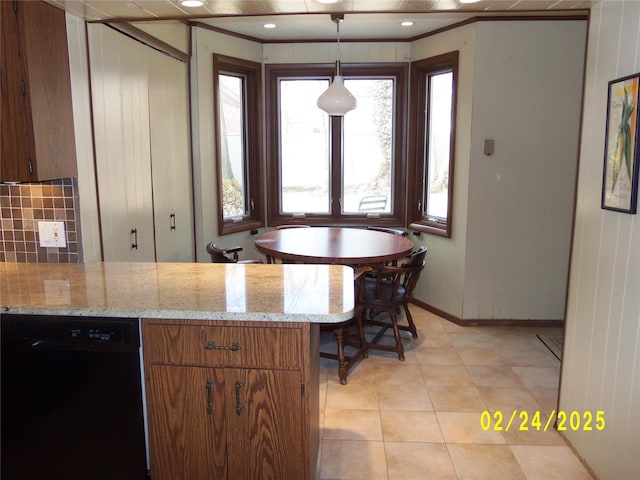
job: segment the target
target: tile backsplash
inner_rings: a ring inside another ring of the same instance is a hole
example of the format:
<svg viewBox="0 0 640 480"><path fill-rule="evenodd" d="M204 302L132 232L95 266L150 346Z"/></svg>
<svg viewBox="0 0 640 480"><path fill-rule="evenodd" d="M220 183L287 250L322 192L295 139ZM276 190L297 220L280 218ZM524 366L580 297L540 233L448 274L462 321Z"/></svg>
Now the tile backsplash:
<svg viewBox="0 0 640 480"><path fill-rule="evenodd" d="M38 183L22 184L0 184L0 262L47 263L81 263L82 257L79 229L79 214L77 178L68 178ZM63 248L40 247L39 242L38 222L42 220L65 222L67 247Z"/></svg>

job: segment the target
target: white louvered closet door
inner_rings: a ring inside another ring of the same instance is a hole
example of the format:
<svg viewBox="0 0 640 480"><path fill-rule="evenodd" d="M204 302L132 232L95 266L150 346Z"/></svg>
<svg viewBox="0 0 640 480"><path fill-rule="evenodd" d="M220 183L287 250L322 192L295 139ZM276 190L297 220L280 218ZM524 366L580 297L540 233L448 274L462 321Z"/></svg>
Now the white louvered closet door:
<svg viewBox="0 0 640 480"><path fill-rule="evenodd" d="M153 49L106 26L91 24L89 28L89 43L98 189L104 261L144 261L187 262L194 261L193 203L189 120L188 65Z"/></svg>
<svg viewBox="0 0 640 480"><path fill-rule="evenodd" d="M147 47L103 25L88 25L96 163L102 242L105 261L155 261L150 145L148 96Z"/></svg>
<svg viewBox="0 0 640 480"><path fill-rule="evenodd" d="M149 96L150 138L156 250L157 261L172 262L194 262L194 241L193 206L188 97L188 64L148 48Z"/></svg>

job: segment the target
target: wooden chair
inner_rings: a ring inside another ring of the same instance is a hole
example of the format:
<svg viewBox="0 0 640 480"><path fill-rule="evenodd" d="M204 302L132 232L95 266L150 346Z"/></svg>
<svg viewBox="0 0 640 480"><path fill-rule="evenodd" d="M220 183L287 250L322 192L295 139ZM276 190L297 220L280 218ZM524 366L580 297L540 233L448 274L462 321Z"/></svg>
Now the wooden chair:
<svg viewBox="0 0 640 480"><path fill-rule="evenodd" d="M212 263L233 263L250 264L263 263L262 260L257 259L251 260L239 260L239 256L238 253L244 249L238 246L224 249L218 247L215 243L212 242L206 245L206 251L210 254Z"/></svg>
<svg viewBox="0 0 640 480"><path fill-rule="evenodd" d="M376 226L372 225L367 227L368 230L381 231L379 232L389 233L395 235L406 237L408 236L408 232L402 229L388 227ZM393 265L393 266L397 265L397 260L392 260L394 261L387 262L386 265Z"/></svg>
<svg viewBox="0 0 640 480"><path fill-rule="evenodd" d="M354 297L355 305L354 316L348 321L336 324L321 324L320 331L330 331L334 334L337 348L337 352L320 351L320 356L326 358L330 358L338 361L338 376L342 385L347 384L347 375L352 366L361 358L367 356L367 344L364 334L363 314L364 310L361 302L364 295L364 274L372 270L368 265L357 269L354 273ZM356 351L348 356L345 353L345 345L355 347ZM353 327L357 328L357 338L354 340L349 331Z"/></svg>
<svg viewBox="0 0 640 480"><path fill-rule="evenodd" d="M410 332L413 338L417 338L417 330L408 307L409 302L424 266L427 247L423 246L408 256L408 260L399 266L387 265L374 265L370 274L365 277L365 292L362 304L367 313L364 324L380 327L378 331L367 345L368 349L377 349L391 351L395 351L398 355L399 360L404 361L404 349L400 335L401 330ZM387 345L378 343L388 329L393 329L395 345ZM404 309L408 325L399 325L398 320L398 314ZM379 318L379 315L384 312L388 313L388 318Z"/></svg>

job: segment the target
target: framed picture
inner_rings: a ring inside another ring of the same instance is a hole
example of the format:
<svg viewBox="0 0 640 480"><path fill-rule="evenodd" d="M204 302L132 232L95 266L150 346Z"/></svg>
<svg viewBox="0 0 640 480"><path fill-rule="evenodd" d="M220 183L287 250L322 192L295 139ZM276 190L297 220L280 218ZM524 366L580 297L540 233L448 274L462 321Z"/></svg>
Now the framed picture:
<svg viewBox="0 0 640 480"><path fill-rule="evenodd" d="M638 141L640 134L640 124L638 116L640 73L609 81L608 86L608 95L603 178L601 207L605 209L634 214L636 213L637 207L639 162Z"/></svg>

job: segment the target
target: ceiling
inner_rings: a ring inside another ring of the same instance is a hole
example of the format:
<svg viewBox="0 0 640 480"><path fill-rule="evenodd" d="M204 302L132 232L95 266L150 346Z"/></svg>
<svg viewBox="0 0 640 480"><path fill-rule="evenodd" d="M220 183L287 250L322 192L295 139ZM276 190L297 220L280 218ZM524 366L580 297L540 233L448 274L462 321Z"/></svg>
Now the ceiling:
<svg viewBox="0 0 640 480"><path fill-rule="evenodd" d="M475 3L464 4L459 0L337 0L332 4L325 4L326 0L208 0L203 7L189 8L181 6L177 0L47 0L86 21L132 21L187 20L263 42L319 40L336 40L336 25L331 21L330 13L344 13L344 20L340 25L340 40L408 40L418 38L432 32L476 17L513 16L562 16L585 15L595 1L583 0L481 0ZM400 27L400 21L410 20L415 23L408 27ZM274 29L263 28L266 23L276 24Z"/></svg>

